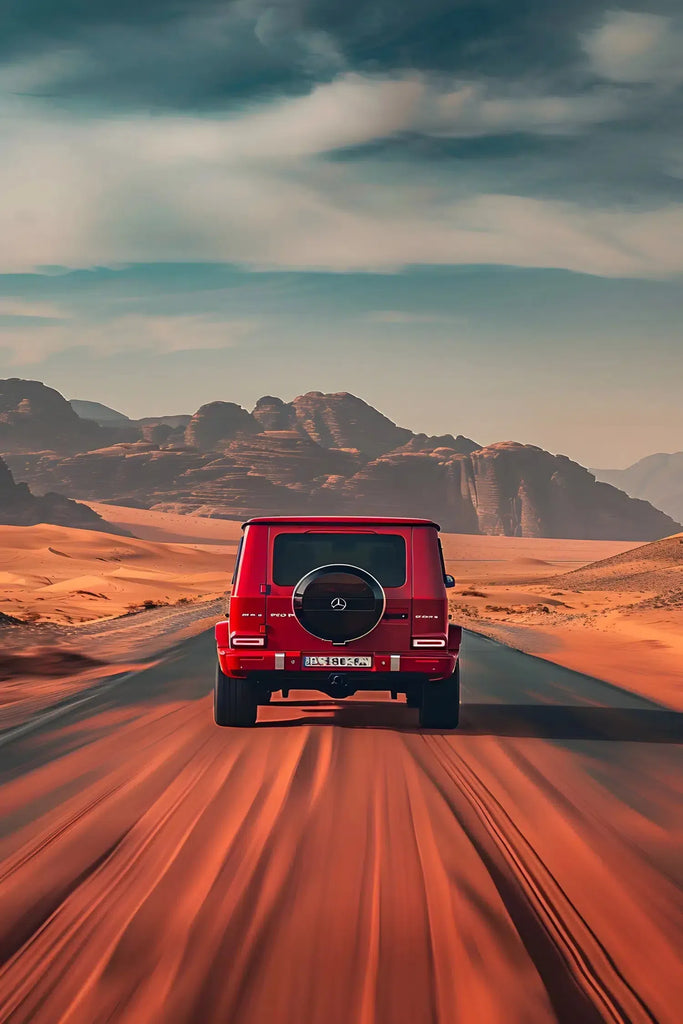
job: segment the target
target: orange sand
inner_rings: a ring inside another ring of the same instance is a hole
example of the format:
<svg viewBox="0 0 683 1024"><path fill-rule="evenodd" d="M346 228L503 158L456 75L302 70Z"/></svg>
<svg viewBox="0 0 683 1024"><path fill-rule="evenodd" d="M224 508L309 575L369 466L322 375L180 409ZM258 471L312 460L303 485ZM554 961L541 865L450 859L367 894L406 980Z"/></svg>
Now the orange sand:
<svg viewBox="0 0 683 1024"><path fill-rule="evenodd" d="M457 548L447 542L447 568L461 581L450 597L451 612L455 621L524 651L609 682L674 708L683 709L683 605L669 594L683 583L683 563L674 561L646 577L634 551L635 571L620 563L587 568L575 579L570 572L579 565L560 561L557 556L569 553L569 545L583 543L584 547L591 542L507 540L510 546L521 543L555 544L555 552L537 564L524 555L496 564L483 562L479 569L457 562ZM595 544L593 562L627 550L642 548L639 544L612 545ZM492 542L499 538L480 538Z"/></svg>
<svg viewBox="0 0 683 1024"><path fill-rule="evenodd" d="M218 597L226 591L234 561L235 544L227 539L222 545L162 543L114 536L98 532L46 525L30 527L0 526L0 612L25 620L38 619L43 622L78 623L119 616L142 607L146 601L156 605Z"/></svg>
<svg viewBox="0 0 683 1024"><path fill-rule="evenodd" d="M107 521L128 531L136 537L146 540L174 543L231 544L237 545L241 532L241 521L151 511L88 501L87 504Z"/></svg>

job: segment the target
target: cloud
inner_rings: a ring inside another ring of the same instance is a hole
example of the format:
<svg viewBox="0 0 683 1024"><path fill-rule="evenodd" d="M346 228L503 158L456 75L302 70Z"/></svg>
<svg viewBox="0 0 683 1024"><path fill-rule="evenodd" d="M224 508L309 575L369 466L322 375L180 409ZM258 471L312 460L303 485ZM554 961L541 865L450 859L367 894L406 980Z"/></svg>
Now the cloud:
<svg viewBox="0 0 683 1024"><path fill-rule="evenodd" d="M48 110L43 103L16 99L0 121L4 159L0 165L0 272L44 265L86 266L171 260L226 261L254 267L350 270L389 270L415 264L507 263L517 266L559 267L603 275L664 275L681 272L680 205L650 200L641 210L570 203L560 196L541 196L535 182L527 184L532 194L515 194L509 178L492 175L484 186L477 166L469 171L388 163L370 153L357 162L329 161L327 154L409 132L437 138L475 138L486 134L524 131L568 137L583 124L618 114L625 102L619 90L598 91L594 99L551 97L523 93L496 95L491 84L436 80L414 73L381 78L344 73L331 83L319 85L304 96L278 100L231 115L209 117L141 116L95 118Z"/></svg>
<svg viewBox="0 0 683 1024"><path fill-rule="evenodd" d="M578 96L539 95L519 88L496 96L495 83L434 80L412 72L388 78L345 73L330 83L319 85L306 96L284 100L247 114L227 127L224 147L245 154L278 157L320 153L363 144L402 133L415 132L430 136L462 138L522 132L545 134L571 134L588 125L594 125L619 117L628 107L628 99L620 91L609 88Z"/></svg>
<svg viewBox="0 0 683 1024"><path fill-rule="evenodd" d="M680 23L670 18L655 14L616 10L607 11L602 25L583 37L583 47L589 58L592 70L601 77L617 83L667 83L674 84L683 80L683 62L680 57L683 50L683 31Z"/></svg>
<svg viewBox="0 0 683 1024"><path fill-rule="evenodd" d="M237 346L252 335L258 326L254 319L218 319L203 315L146 315L127 312L99 322L90 322L74 317L62 318L62 322L47 319L44 325L37 326L35 320L27 314L24 324L3 323L2 308L21 308L23 304L14 300L4 300L0 307L0 351L9 364L24 365L41 362L51 353L74 348L121 353L157 352L161 354L173 352L217 350Z"/></svg>
<svg viewBox="0 0 683 1024"><path fill-rule="evenodd" d="M573 28L594 0L578 0L558 7L549 19L543 0L514 5L502 0L448 3L444 0L404 0L399 4L351 0L335 5L326 0L233 0L220 4L213 0L147 0L144 4L123 0L100 0L85 6L81 3L48 4L29 0L15 5L0 37L0 58L26 60L40 56L58 40L67 49L76 49L88 57L88 63L54 75L55 95L74 97L109 109L154 106L165 109L192 109L268 95L274 90L298 93L310 85L312 76L327 80L344 68L380 73L403 67L448 74L478 71L503 79L527 70L531 62L556 69L567 60Z"/></svg>
<svg viewBox="0 0 683 1024"><path fill-rule="evenodd" d="M364 318L367 322L374 323L407 326L418 324L432 324L455 323L456 317L449 315L424 312L414 312L402 310L377 310L366 314Z"/></svg>
<svg viewBox="0 0 683 1024"><path fill-rule="evenodd" d="M30 301L20 298L0 296L0 319L11 317L18 322L24 319L32 323L38 320L44 320L51 321L64 319L66 315L63 309L51 303Z"/></svg>

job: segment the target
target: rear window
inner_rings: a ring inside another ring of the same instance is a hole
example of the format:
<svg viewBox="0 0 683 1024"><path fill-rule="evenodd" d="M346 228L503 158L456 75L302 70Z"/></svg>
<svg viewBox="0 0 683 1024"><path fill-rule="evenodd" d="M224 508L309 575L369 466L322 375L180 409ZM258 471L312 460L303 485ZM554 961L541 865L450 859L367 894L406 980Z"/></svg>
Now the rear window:
<svg viewBox="0 0 683 1024"><path fill-rule="evenodd" d="M406 578L406 545L403 536L388 534L334 533L316 533L306 534L280 534L275 537L273 561L273 579L276 585L293 586L307 573L323 565L336 564L349 564L370 572L383 587L398 587L404 585Z"/></svg>

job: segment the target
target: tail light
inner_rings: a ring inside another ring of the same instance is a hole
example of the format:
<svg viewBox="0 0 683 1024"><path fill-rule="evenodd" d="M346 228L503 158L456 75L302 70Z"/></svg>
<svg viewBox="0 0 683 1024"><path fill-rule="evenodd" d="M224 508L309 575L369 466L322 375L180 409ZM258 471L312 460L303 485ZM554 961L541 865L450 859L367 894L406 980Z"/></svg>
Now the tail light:
<svg viewBox="0 0 683 1024"><path fill-rule="evenodd" d="M232 634L230 638L230 643L231 647L265 647L265 636L251 636Z"/></svg>
<svg viewBox="0 0 683 1024"><path fill-rule="evenodd" d="M412 638L412 648L442 648L446 647L446 638Z"/></svg>

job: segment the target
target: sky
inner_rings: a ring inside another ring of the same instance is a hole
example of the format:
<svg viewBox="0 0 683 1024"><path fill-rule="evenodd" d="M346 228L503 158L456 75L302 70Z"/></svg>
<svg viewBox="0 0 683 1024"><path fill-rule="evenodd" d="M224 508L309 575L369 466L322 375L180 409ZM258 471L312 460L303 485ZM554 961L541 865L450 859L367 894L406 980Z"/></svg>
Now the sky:
<svg viewBox="0 0 683 1024"><path fill-rule="evenodd" d="M0 375L42 380L68 397L100 401L132 416L190 412L218 398L251 407L265 393L289 399L307 391L351 391L415 431L464 433L482 444L504 439L536 444L592 467L621 468L652 452L683 449L683 140L681 135L683 19L678 1L624 5L494 0L222 0L3 0L0 26Z"/></svg>

